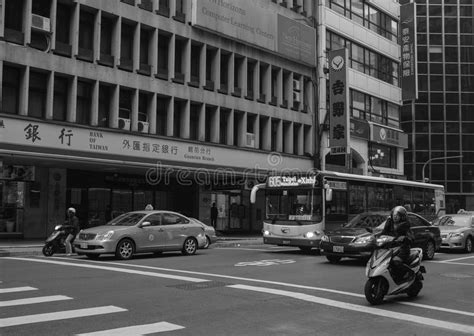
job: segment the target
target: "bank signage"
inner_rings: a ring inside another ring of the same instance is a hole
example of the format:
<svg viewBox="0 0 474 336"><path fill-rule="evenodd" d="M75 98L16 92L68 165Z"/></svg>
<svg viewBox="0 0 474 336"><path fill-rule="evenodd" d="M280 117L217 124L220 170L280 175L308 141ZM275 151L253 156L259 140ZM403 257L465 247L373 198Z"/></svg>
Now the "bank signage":
<svg viewBox="0 0 474 336"><path fill-rule="evenodd" d="M408 148L408 135L400 131L386 127L374 124L370 124L372 131L370 140L377 143L382 144L403 148Z"/></svg>
<svg viewBox="0 0 474 336"><path fill-rule="evenodd" d="M205 144L174 140L130 133L130 134L105 130L91 129L63 124L56 124L33 120L0 117L0 143L35 151L41 153L38 149L48 149L55 152L64 152L64 155L70 155L83 156L88 153L92 156L107 159L113 159L120 155L122 159L127 156L131 162L143 160L166 163L169 161L196 166L209 166L234 168L238 169L271 170L290 169L296 167L300 169L311 169L313 161L305 159L289 158L279 155L277 165L268 154L249 151L244 152L246 159L242 160L242 150Z"/></svg>
<svg viewBox="0 0 474 336"><path fill-rule="evenodd" d="M330 119L329 146L331 149L331 154L345 154L350 152L349 140L350 134L350 130L348 106L348 100L349 91L347 87L347 68L348 52L346 48L329 51L328 55L329 59L329 87L330 109ZM334 148L338 150L333 150Z"/></svg>
<svg viewBox="0 0 474 336"><path fill-rule="evenodd" d="M233 39L278 53L304 63L314 66L316 61L315 53L316 39L316 33L314 28L276 13L271 7L275 4L260 1L246 0L233 1L229 0L192 0L192 17L191 22L193 26L211 31L218 34L225 35Z"/></svg>

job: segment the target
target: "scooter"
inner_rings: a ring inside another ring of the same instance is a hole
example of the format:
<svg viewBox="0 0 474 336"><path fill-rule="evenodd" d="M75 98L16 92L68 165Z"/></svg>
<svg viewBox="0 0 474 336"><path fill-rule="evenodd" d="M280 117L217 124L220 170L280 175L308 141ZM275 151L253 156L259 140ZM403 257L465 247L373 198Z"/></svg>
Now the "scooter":
<svg viewBox="0 0 474 336"><path fill-rule="evenodd" d="M43 255L48 257L53 255L55 253L66 253L65 241L72 227L68 225L56 225L54 230L46 240L44 246L42 250ZM71 240L71 244L74 252L74 248Z"/></svg>
<svg viewBox="0 0 474 336"><path fill-rule="evenodd" d="M395 246L394 238L390 236L382 236L376 239L376 248L366 266L366 275L368 279L365 285L365 296L368 302L373 305L381 304L386 295L395 295L404 293L411 297L416 297L422 289L423 285L422 281L424 280L422 273L426 273L425 267L421 265L421 261L423 253L422 248L411 248L409 258L404 274L400 275L395 272L392 262L392 260L399 250L401 246Z"/></svg>

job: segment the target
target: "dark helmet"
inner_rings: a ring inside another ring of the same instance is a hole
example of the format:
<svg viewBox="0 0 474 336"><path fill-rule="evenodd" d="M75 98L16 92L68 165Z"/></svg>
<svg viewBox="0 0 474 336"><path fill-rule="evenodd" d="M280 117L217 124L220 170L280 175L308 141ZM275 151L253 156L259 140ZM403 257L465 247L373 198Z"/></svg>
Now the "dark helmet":
<svg viewBox="0 0 474 336"><path fill-rule="evenodd" d="M392 209L390 216L392 220L395 224L406 221L407 219L407 210L402 206L397 206Z"/></svg>

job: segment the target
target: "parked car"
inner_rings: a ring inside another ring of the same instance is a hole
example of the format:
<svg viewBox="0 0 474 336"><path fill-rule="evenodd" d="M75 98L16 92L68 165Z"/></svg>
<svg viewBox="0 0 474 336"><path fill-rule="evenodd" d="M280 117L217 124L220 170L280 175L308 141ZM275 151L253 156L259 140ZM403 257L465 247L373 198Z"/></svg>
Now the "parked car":
<svg viewBox="0 0 474 336"><path fill-rule="evenodd" d="M185 255L195 254L197 249L203 247L207 242L203 226L187 217L175 212L159 210L151 210L149 211L137 211L125 213L113 219L104 225L81 230L74 241L74 246L77 253L96 260L101 254L113 254L120 259L131 259L136 253L149 252L160 253L166 251L180 251Z"/></svg>
<svg viewBox="0 0 474 336"><path fill-rule="evenodd" d="M375 237L380 234L385 225L388 215L372 214L365 213L355 217L347 224L343 228L328 232L322 238L320 246L322 252L331 263L338 263L342 257L369 259L375 246ZM441 243L441 237L439 228L430 224L426 219L414 213L408 212L408 220L415 237L414 247L419 247L423 249L423 258L430 260L434 258L435 251L439 250ZM373 233L368 232L369 230Z"/></svg>
<svg viewBox="0 0 474 336"><path fill-rule="evenodd" d="M433 221L433 225L439 227L441 234L442 241L441 246L442 249L463 250L467 253L471 253L473 251L474 229L474 213L464 212L462 213L441 216Z"/></svg>
<svg viewBox="0 0 474 336"><path fill-rule="evenodd" d="M205 234L206 238L206 242L204 246L201 248L206 249L209 247L209 246L217 241L217 237L215 229L213 226L209 226L195 218L190 217L191 220L201 225L204 229Z"/></svg>
<svg viewBox="0 0 474 336"><path fill-rule="evenodd" d="M366 229L369 228L373 229L385 221L388 215L373 213L362 213L357 215L346 224L340 228L330 231L326 231L320 242L320 251L325 255L329 262L334 263L339 262L341 258L345 257L354 258L369 259L374 248L375 239L373 234Z"/></svg>

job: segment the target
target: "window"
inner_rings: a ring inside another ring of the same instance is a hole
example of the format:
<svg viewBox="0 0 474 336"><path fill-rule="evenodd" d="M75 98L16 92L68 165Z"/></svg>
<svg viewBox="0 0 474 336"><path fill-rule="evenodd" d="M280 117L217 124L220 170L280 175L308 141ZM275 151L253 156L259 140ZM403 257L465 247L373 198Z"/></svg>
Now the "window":
<svg viewBox="0 0 474 336"><path fill-rule="evenodd" d="M148 221L153 226L157 226L161 225L161 222L162 216L159 212L158 214L152 214L147 217L145 217L144 221Z"/></svg>
<svg viewBox="0 0 474 336"><path fill-rule="evenodd" d="M111 95L112 87L106 85L100 84L99 89L99 99L98 122L98 126L103 127L108 127L109 125L110 112L111 100Z"/></svg>
<svg viewBox="0 0 474 336"><path fill-rule="evenodd" d="M185 224L189 223L189 220L181 216L175 214L169 213L163 213L162 216L162 225L170 225L181 224Z"/></svg>
<svg viewBox="0 0 474 336"><path fill-rule="evenodd" d="M133 47L134 31L135 27L129 24L123 23L121 31L120 60L120 65L122 69L129 70L133 70Z"/></svg>
<svg viewBox="0 0 474 336"><path fill-rule="evenodd" d="M222 144L227 144L228 138L228 132L227 132L229 120L230 111L229 111L222 109L220 111L220 124L219 131L220 133L219 138L219 142Z"/></svg>
<svg viewBox="0 0 474 336"><path fill-rule="evenodd" d="M170 40L169 36L163 35L164 34L159 34L158 41L158 74L160 74L166 77L167 79L168 75L168 64L169 46Z"/></svg>
<svg viewBox="0 0 474 336"><path fill-rule="evenodd" d="M95 14L82 10L80 11L79 34L79 56L92 61L93 57L93 51L92 53L93 48L94 38Z"/></svg>
<svg viewBox="0 0 474 336"><path fill-rule="evenodd" d="M112 43L114 24L115 24L113 19L105 16L102 16L101 21L100 44L101 60L103 57L103 55L112 55Z"/></svg>
<svg viewBox="0 0 474 336"><path fill-rule="evenodd" d="M56 35L56 46L55 53L65 56L71 56L70 29L72 20L71 9L68 5L62 4L58 2L57 7L55 37Z"/></svg>
<svg viewBox="0 0 474 336"><path fill-rule="evenodd" d="M0 111L5 113L18 114L19 110L20 92L20 87L22 71L20 68L10 67L4 63L3 71L2 94L2 102L0 107Z"/></svg>
<svg viewBox="0 0 474 336"><path fill-rule="evenodd" d="M28 115L33 117L40 118L44 118L46 111L46 102L48 75L44 73L33 71L31 71L30 74L29 92L28 111Z"/></svg>
<svg viewBox="0 0 474 336"><path fill-rule="evenodd" d="M199 126L200 108L201 110L200 105L195 104L191 104L190 113L190 126L189 124L190 132L190 139L193 140L199 140ZM207 112L206 115L207 117Z"/></svg>
<svg viewBox="0 0 474 336"><path fill-rule="evenodd" d="M53 114L53 120L64 121L66 120L67 116L68 99L69 81L66 77L55 76L54 81L54 91Z"/></svg>
<svg viewBox="0 0 474 336"><path fill-rule="evenodd" d="M79 80L77 84L77 95L76 118L76 123L87 125L90 123L90 115L92 100L92 87L91 83L85 82Z"/></svg>
<svg viewBox="0 0 474 336"><path fill-rule="evenodd" d="M398 169L397 154L397 148L371 143L369 150L369 159L373 167L374 166L387 168Z"/></svg>
<svg viewBox="0 0 474 336"><path fill-rule="evenodd" d="M161 135L166 135L167 115L167 113L168 107L170 103L170 99L166 98L158 97L157 100L156 122L156 134Z"/></svg>

